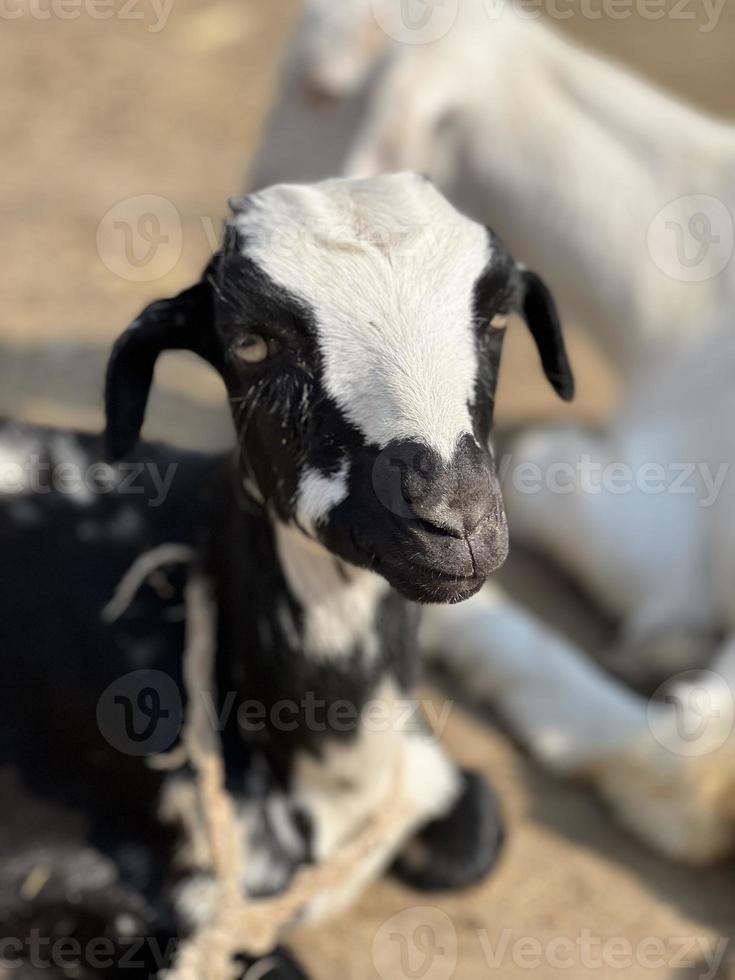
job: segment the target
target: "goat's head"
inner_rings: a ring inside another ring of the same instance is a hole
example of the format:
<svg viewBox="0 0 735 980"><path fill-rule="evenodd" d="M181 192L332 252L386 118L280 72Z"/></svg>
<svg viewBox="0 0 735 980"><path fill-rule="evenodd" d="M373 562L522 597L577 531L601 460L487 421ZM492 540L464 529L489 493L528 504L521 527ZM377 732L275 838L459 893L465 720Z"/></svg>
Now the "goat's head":
<svg viewBox="0 0 735 980"><path fill-rule="evenodd" d="M492 5L479 0L327 0L303 0L304 15L295 35L296 43L289 52L289 64L293 66L307 93L314 94L321 100L332 102L348 98L360 90L380 63L410 51L420 49L438 53L437 42L452 41L458 26L465 28L464 36L476 36L482 39L482 51L486 59L493 56L492 39L501 21L506 24L514 20L521 25L527 18L516 16L510 0L494 0ZM488 24L493 28L490 35L484 29ZM432 57L432 68L441 60Z"/></svg>
<svg viewBox="0 0 735 980"><path fill-rule="evenodd" d="M351 95L360 87L391 43L391 38L383 28L376 14L385 6L390 10L395 0L375 0L376 11L372 0L306 0L303 21L297 33L297 51L291 55L301 76L306 92L319 100L336 101Z"/></svg>
<svg viewBox="0 0 735 980"><path fill-rule="evenodd" d="M165 349L188 348L206 358L224 377L239 440L240 477L246 489L277 520L295 525L347 563L376 570L408 597L425 601L456 601L471 596L507 556L507 526L489 443L500 355L507 316L520 311L534 335L548 379L564 399L572 396L573 382L553 301L538 277L516 265L492 232L461 215L423 178L405 174L362 181L336 180L312 186L277 186L236 202L222 250L214 257L200 283L174 299L152 304L120 338L109 363L107 393L109 450L116 459L130 451L139 436L156 358Z"/></svg>

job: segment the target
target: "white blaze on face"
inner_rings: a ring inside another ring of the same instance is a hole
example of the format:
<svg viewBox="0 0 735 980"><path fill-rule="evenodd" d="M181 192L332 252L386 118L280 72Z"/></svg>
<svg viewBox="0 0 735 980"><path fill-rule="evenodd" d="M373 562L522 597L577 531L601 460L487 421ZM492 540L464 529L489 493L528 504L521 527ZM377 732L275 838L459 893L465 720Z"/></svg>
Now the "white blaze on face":
<svg viewBox="0 0 735 980"><path fill-rule="evenodd" d="M311 186L281 185L251 196L244 212L237 214L233 222L246 239L245 252L271 278L313 310L323 362L325 390L369 443L382 448L394 440L415 440L434 449L445 460L450 460L461 436L473 430L468 405L473 398L478 366L473 324L475 283L490 261L490 243L485 228L459 214L427 181L411 173L360 180L334 180Z"/></svg>
<svg viewBox="0 0 735 980"><path fill-rule="evenodd" d="M331 511L346 499L348 492L348 484L349 464L345 461L337 474L328 477L308 466L302 474L299 483L297 518L302 528L313 534L316 527L326 519Z"/></svg>

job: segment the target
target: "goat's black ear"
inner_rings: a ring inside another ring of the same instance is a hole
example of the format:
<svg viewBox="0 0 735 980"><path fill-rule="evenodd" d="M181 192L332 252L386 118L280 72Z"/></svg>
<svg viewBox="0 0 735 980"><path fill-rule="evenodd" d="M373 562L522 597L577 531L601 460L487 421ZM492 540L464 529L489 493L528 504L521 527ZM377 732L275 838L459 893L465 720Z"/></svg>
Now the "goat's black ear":
<svg viewBox="0 0 735 980"><path fill-rule="evenodd" d="M213 293L209 278L211 265L199 283L173 298L154 302L146 308L115 342L107 367L105 394L106 420L105 444L108 457L111 461L119 460L130 452L138 441L143 424L156 361L162 352L168 350L191 350L219 368L214 333Z"/></svg>
<svg viewBox="0 0 735 980"><path fill-rule="evenodd" d="M525 268L521 268L522 292L521 313L529 328L536 344L546 376L557 393L562 399L569 401L573 399L575 390L575 383L564 340L561 324L553 297L545 284L539 276Z"/></svg>

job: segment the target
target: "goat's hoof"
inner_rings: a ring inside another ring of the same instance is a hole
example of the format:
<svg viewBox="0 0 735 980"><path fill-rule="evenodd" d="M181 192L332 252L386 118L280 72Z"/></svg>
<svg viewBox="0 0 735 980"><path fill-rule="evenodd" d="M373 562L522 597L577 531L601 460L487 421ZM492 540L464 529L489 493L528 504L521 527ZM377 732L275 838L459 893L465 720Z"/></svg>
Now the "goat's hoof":
<svg viewBox="0 0 735 980"><path fill-rule="evenodd" d="M308 980L307 976L289 953L281 948L266 956L256 960L245 960L240 980Z"/></svg>
<svg viewBox="0 0 735 980"><path fill-rule="evenodd" d="M485 779L478 773L463 771L461 775L463 786L461 793L450 813L428 825L408 843L393 865L393 874L406 885L422 891L435 891L465 888L480 882L496 864L504 842L504 831L499 800Z"/></svg>

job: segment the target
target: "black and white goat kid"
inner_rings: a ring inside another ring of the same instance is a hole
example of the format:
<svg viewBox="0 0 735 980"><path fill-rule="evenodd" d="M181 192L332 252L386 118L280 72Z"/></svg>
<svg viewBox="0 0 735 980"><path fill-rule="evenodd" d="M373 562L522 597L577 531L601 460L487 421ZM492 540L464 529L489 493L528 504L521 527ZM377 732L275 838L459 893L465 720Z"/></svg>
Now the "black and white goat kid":
<svg viewBox="0 0 735 980"><path fill-rule="evenodd" d="M234 794L251 855L242 885L256 896L281 891L301 863L328 860L387 799L397 759L402 759L403 793L410 806L402 823L338 891L305 912L313 920L340 906L389 864L403 880L421 889L457 888L480 880L495 862L503 832L495 797L480 776L458 772L413 714L394 710L391 725L370 725L365 709L376 702L393 707L412 699L417 679L415 642L419 602L455 603L474 595L507 556L507 526L489 443L504 328L511 313L521 313L534 335L547 376L562 397L572 397L573 382L553 301L539 279L512 260L493 233L458 213L423 177L407 174L363 180L335 180L311 186L277 186L235 202L223 245L197 284L177 297L150 305L116 342L107 379L108 451L115 460L134 457L157 357L167 349L189 349L203 357L222 375L232 407L238 446L237 459L199 465L211 489L203 513L205 565L212 582L218 615L217 686L228 787ZM168 624L171 643L138 645L135 660L109 643L118 672L146 667L180 678L180 626ZM208 911L212 890L193 860L172 893L175 929L195 925ZM146 773L134 810L148 809L153 821L157 797L180 787L180 779ZM119 796L139 793L128 759L118 772ZM258 725L236 706L258 704ZM189 526L167 537L184 541L194 533ZM135 608L110 631L125 631ZM65 663L65 671L85 670L83 663ZM291 976L287 962L273 976ZM63 723L52 737L64 740Z"/></svg>

